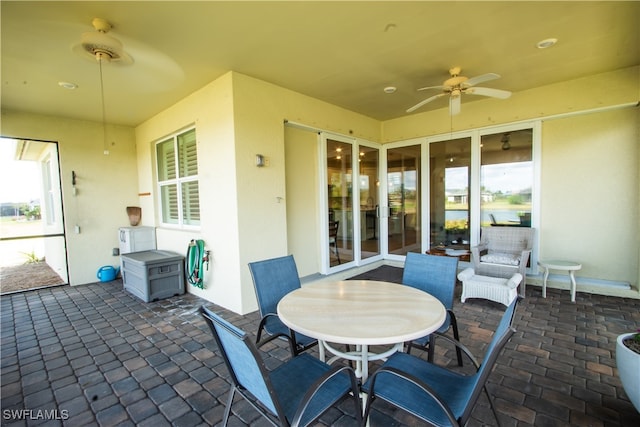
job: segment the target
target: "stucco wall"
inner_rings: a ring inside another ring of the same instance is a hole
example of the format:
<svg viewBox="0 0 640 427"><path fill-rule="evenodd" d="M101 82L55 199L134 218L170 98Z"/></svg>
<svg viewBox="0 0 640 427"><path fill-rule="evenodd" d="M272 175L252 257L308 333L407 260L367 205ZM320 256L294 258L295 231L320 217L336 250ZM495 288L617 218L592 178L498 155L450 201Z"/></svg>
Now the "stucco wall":
<svg viewBox="0 0 640 427"><path fill-rule="evenodd" d="M151 196L140 196L139 203L145 212L157 212L153 143L166 135L195 122L198 141L201 211L202 223L200 233L161 227L157 229L158 246L164 249L185 253L189 239L201 237L212 252L210 269L205 278L206 290L189 287L190 292L239 313L246 313L257 309L254 290L247 264L252 261L290 254L287 238L287 206L284 133L284 120L288 119L341 132L358 134L375 140L379 139L379 122L282 88L241 74L230 72L135 129L138 144L139 192ZM263 154L269 164L261 169L255 166L255 154ZM292 232L306 235L308 230L294 230Z"/></svg>
<svg viewBox="0 0 640 427"><path fill-rule="evenodd" d="M139 184L141 194L150 193L150 196L140 196L140 202L144 212L155 213L155 222L158 247L185 255L190 239L203 239L207 249L211 250L209 269L205 273L205 289L186 284L189 292L238 312L243 312L242 297L238 285L240 278L238 226L235 139L233 113L232 74L228 73L169 108L136 128L136 139L138 143ZM158 216L158 200L155 165L155 143L170 134L195 124L198 152L198 165L201 225L199 231L161 226Z"/></svg>
<svg viewBox="0 0 640 427"><path fill-rule="evenodd" d="M294 255L300 276L304 277L318 272L321 257L320 248L320 211L316 189L318 188L318 134L314 132L288 127L285 130L286 158L286 175L296 179L287 179L287 206L288 250Z"/></svg>
<svg viewBox="0 0 640 427"><path fill-rule="evenodd" d="M543 123L541 181L540 255L542 259L573 259L582 263L583 267L578 276L631 282L637 286L638 280L638 254L637 237L639 232L637 224L639 200L637 196L639 183L638 144L640 138L637 108L629 108L547 121Z"/></svg>

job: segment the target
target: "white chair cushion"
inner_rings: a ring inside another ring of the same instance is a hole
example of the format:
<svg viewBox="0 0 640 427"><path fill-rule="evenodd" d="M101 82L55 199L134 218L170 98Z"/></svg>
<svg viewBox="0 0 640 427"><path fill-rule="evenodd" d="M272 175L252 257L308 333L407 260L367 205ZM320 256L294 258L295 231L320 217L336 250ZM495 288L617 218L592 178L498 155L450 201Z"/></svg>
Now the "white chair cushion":
<svg viewBox="0 0 640 427"><path fill-rule="evenodd" d="M495 252L497 253L491 253L481 256L481 262L517 266L520 264L521 256L512 254L505 253L501 253Z"/></svg>

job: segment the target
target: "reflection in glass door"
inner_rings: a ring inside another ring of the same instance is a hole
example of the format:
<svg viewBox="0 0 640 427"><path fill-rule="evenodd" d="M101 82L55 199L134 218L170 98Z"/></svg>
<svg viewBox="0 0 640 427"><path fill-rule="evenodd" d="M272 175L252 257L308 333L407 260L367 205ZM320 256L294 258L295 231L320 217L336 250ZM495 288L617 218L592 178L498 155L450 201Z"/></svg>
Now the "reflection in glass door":
<svg viewBox="0 0 640 427"><path fill-rule="evenodd" d="M471 152L471 138L467 137L448 141L433 142L429 145L430 177L430 248L447 249L470 249L470 209L469 200Z"/></svg>
<svg viewBox="0 0 640 427"><path fill-rule="evenodd" d="M481 136L481 226L512 226L531 227L533 173L532 150L532 128Z"/></svg>
<svg viewBox="0 0 640 427"><path fill-rule="evenodd" d="M360 219L361 259L369 258L380 254L379 223L379 170L378 166L379 162L379 152L377 149L360 145L358 162L359 168Z"/></svg>
<svg viewBox="0 0 640 427"><path fill-rule="evenodd" d="M404 255L408 252L421 252L420 219L421 215L420 202L420 169L421 149L420 145L409 146L389 149L387 153L387 178L389 214L388 219L388 250L389 254Z"/></svg>
<svg viewBox="0 0 640 427"><path fill-rule="evenodd" d="M329 265L333 267L354 260L354 253L353 240L354 234L352 164L352 147L350 143L327 139L327 164L328 202L328 235Z"/></svg>

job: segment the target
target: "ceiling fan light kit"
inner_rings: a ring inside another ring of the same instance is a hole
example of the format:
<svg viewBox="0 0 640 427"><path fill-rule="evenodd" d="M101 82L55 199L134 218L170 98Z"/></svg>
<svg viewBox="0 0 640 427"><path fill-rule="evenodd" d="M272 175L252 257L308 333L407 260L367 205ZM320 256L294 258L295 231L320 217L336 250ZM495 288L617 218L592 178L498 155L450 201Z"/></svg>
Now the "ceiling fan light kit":
<svg viewBox="0 0 640 427"><path fill-rule="evenodd" d="M470 78L460 75L461 71L460 67L454 67L449 70L451 77L444 81L443 85L419 88L418 91L434 89L441 89L442 93L426 99L406 110L408 114L423 106L445 95L449 95L449 109L450 115L455 115L460 113L461 107L461 98L463 94L470 94L491 97L501 99L505 99L511 96L511 92L497 89L474 86L477 84L500 78L500 75L493 73L489 73Z"/></svg>

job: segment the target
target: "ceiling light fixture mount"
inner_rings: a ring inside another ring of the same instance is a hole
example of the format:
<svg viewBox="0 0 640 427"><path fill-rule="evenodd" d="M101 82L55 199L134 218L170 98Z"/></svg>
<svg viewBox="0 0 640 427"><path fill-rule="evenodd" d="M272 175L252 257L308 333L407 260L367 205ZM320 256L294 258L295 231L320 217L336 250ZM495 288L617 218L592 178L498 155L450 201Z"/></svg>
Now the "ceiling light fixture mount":
<svg viewBox="0 0 640 427"><path fill-rule="evenodd" d="M58 84L61 87L65 89L72 90L76 89L79 86L76 84L71 82L59 81Z"/></svg>
<svg viewBox="0 0 640 427"><path fill-rule="evenodd" d="M557 43L558 39L554 38L549 38L539 41L536 45L536 47L540 49L545 49L553 46Z"/></svg>

